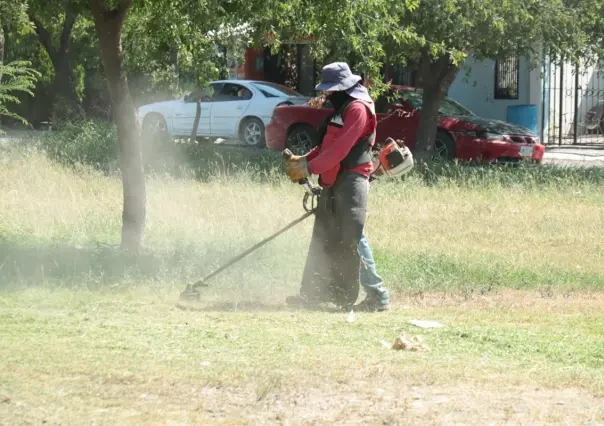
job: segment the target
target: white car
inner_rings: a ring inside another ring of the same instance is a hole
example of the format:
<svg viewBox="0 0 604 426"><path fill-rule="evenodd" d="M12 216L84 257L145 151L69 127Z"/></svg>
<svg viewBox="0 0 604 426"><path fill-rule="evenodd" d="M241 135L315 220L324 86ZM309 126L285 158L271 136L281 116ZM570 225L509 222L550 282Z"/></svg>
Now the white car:
<svg viewBox="0 0 604 426"><path fill-rule="evenodd" d="M309 98L285 86L269 82L245 80L223 80L212 82L197 92L191 92L179 99L140 106L137 110L138 127L146 134L163 133L170 137L190 137L196 113L196 94L201 94L201 114L196 136L203 137L231 139L237 138L249 146L260 147L265 146L265 128L270 122L275 108L280 105L300 105L308 102Z"/></svg>

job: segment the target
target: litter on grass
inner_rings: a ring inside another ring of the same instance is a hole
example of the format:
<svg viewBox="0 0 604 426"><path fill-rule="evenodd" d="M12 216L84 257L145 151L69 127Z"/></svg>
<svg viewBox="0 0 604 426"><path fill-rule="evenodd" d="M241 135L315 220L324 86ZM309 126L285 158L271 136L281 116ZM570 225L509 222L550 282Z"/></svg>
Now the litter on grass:
<svg viewBox="0 0 604 426"><path fill-rule="evenodd" d="M440 328L444 327L444 325L436 321L416 320L411 320L410 323L415 326L425 329L436 328Z"/></svg>
<svg viewBox="0 0 604 426"><path fill-rule="evenodd" d="M410 336L404 333L397 337L392 345L389 345L386 341L382 340L382 345L386 348L395 350L416 351L430 351L429 347L423 343L423 340L421 336Z"/></svg>

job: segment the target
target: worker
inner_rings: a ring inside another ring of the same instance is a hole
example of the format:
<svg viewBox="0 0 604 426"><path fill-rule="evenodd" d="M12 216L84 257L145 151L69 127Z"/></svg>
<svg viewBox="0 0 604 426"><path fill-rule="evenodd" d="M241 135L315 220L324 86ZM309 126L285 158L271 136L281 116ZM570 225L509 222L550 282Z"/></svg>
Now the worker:
<svg viewBox="0 0 604 426"><path fill-rule="evenodd" d="M360 76L353 74L345 62L336 62L323 67L321 83L316 86L317 91L325 92L335 111L324 122L319 129L318 145L305 155L296 156L287 151L284 153L286 173L292 181L298 182L312 175L318 175L320 184L323 190L318 202L312 237L305 266L299 295L287 298L288 305L309 306L330 302L348 310L352 308L359 294L359 279L361 275L367 297L358 305L354 306L355 311L384 311L389 309L388 292L376 271L372 253L364 233L369 186L369 179L373 170L371 151L374 145L377 122L374 104Z"/></svg>

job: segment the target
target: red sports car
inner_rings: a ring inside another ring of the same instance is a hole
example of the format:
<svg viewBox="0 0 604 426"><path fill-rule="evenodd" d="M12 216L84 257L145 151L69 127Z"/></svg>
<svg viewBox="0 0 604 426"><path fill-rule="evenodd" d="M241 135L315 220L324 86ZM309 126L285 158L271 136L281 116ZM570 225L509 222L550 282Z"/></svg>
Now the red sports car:
<svg viewBox="0 0 604 426"><path fill-rule="evenodd" d="M499 163L518 162L522 160L531 160L540 164L546 148L538 141L538 137L527 128L500 121L481 118L447 96L441 105L437 137L435 141L435 155L444 159L457 159L462 161ZM316 130L324 118L334 111L327 102L321 109L312 108L307 105L277 107L270 123L266 129L266 144L269 149L280 150L287 148L297 152L304 152L309 150L316 135ZM379 144L388 137L404 140L411 150L415 147L419 122L419 114L422 104L422 94L420 89L392 85L390 92L379 98L375 105L378 117L377 140Z"/></svg>

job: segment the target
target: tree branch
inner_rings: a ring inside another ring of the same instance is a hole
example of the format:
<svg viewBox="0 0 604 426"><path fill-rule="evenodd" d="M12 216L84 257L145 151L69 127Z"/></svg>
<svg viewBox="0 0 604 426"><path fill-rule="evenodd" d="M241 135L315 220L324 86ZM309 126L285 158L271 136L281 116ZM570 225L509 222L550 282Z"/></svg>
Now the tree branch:
<svg viewBox="0 0 604 426"><path fill-rule="evenodd" d="M62 34L61 34L59 51L63 54L67 53L69 43L74 24L75 24L77 16L74 12L71 2L67 2L65 10L65 18L63 26Z"/></svg>
<svg viewBox="0 0 604 426"><path fill-rule="evenodd" d="M52 37L39 20L34 16L30 14L29 16L31 21L35 24L35 30L41 43L49 55L53 64L56 60L57 53L56 49L52 46Z"/></svg>

